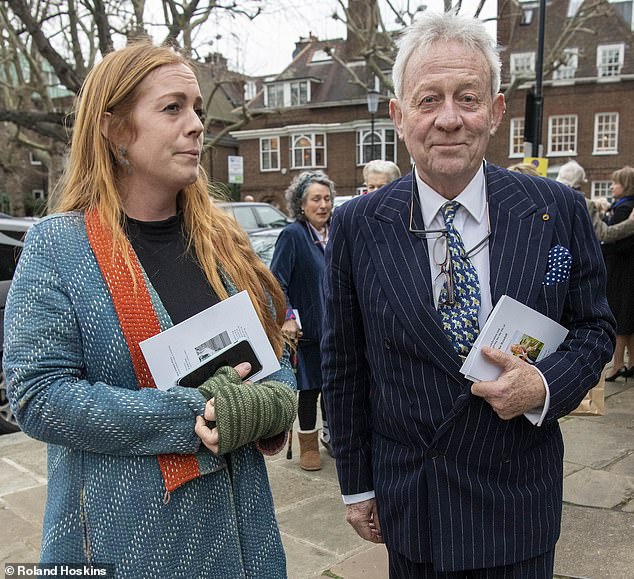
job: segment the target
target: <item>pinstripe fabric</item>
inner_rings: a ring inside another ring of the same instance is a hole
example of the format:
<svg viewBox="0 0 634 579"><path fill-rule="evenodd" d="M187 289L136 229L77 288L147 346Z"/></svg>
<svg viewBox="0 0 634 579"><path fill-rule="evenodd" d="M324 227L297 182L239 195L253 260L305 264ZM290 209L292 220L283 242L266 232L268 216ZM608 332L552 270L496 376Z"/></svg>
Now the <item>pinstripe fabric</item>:
<svg viewBox="0 0 634 579"><path fill-rule="evenodd" d="M597 380L613 349L614 323L604 296L605 273L602 259L582 197L557 182L510 172L488 165L487 174L492 235L490 241L490 284L494 304L505 293L564 324L571 331L559 351L539 364L551 389L551 407L542 427L533 427L524 417L502 422L485 401L470 394L470 385L459 372L461 361L445 334L434 306L427 243L408 232L411 174L389 185L383 192L348 202L335 213L326 255L326 320L323 347L324 391L342 492L349 495L375 489L383 533L388 547L417 562L433 562L435 569L445 571L506 565L528 559L552 549L560 532L563 445L557 419L571 411ZM570 278L557 284L543 286L549 249L557 244L569 249L573 259ZM422 228L422 217L416 214L414 228Z"/></svg>

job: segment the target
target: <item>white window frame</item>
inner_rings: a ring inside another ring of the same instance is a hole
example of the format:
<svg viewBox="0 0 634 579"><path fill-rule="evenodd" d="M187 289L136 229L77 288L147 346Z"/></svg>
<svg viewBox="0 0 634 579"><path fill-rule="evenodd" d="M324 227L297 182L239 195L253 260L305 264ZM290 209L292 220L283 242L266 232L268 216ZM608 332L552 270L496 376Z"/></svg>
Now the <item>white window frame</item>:
<svg viewBox="0 0 634 579"><path fill-rule="evenodd" d="M291 169L324 168L327 166L327 137L326 133L316 132L311 133L298 133L291 135L289 140L290 156ZM300 164L296 164L295 152L299 150L306 150L310 151L310 163ZM297 141L302 138L306 138L310 143L310 147L302 147L300 148L296 146ZM323 163L318 163L317 157L318 150L323 150ZM323 145L316 145L317 137L323 137Z"/></svg>
<svg viewBox="0 0 634 579"><path fill-rule="evenodd" d="M612 181L605 181L591 181L591 199L604 198L611 202L611 187Z"/></svg>
<svg viewBox="0 0 634 579"><path fill-rule="evenodd" d="M515 77L519 76L524 77L529 77L535 75L535 51L527 52L511 53L510 58L510 68L511 76Z"/></svg>
<svg viewBox="0 0 634 579"><path fill-rule="evenodd" d="M301 106L309 103L311 99L311 82L306 79L281 82L267 83L265 93L265 107L270 108L284 108L294 106ZM281 104L270 104L269 91L274 89L279 96L281 90ZM294 94L297 90L298 100Z"/></svg>
<svg viewBox="0 0 634 579"><path fill-rule="evenodd" d="M29 157L30 165L35 166L42 166L42 161L38 159L34 156L33 152L29 151Z"/></svg>
<svg viewBox="0 0 634 579"><path fill-rule="evenodd" d="M250 101L256 96L257 92L257 83L253 80L246 80L244 84L244 97L245 101Z"/></svg>
<svg viewBox="0 0 634 579"><path fill-rule="evenodd" d="M553 72L552 77L553 81L562 81L574 79L575 77L578 66L578 62L579 48L571 48L569 49L564 49L564 55L563 62Z"/></svg>
<svg viewBox="0 0 634 579"><path fill-rule="evenodd" d="M371 125L366 128L357 130L356 135L356 162L357 166L362 166L375 158L397 162L397 138L395 129L392 127L375 127L374 133L375 135L375 149L380 148L380 153L379 157L374 156L372 159L366 159L366 147L371 149Z"/></svg>
<svg viewBox="0 0 634 579"><path fill-rule="evenodd" d="M42 200L46 198L46 197L45 193L43 189L32 189L32 195L34 200Z"/></svg>
<svg viewBox="0 0 634 579"><path fill-rule="evenodd" d="M264 91L265 97L265 107L270 108L280 108L284 106L284 87L282 83L271 83L266 85L266 90ZM281 103L271 103L271 99L270 97L273 90L278 98L281 96Z"/></svg>
<svg viewBox="0 0 634 579"><path fill-rule="evenodd" d="M578 130L578 115L553 115L548 118L548 156L556 157L569 156L573 156L577 155ZM559 146L555 147L552 146L565 138L571 146L565 149ZM572 133L567 136L563 131L564 127L560 127L566 122L572 129Z"/></svg>
<svg viewBox="0 0 634 579"><path fill-rule="evenodd" d="M262 137L259 139L260 161L260 172L271 172L280 170L280 141L279 137ZM267 158L269 167L265 167L265 161ZM274 143L276 144L276 148L270 147L270 145ZM269 148L265 150L265 144L269 144ZM276 162L272 161L276 160Z"/></svg>
<svg viewBox="0 0 634 579"><path fill-rule="evenodd" d="M624 57L625 47L624 43L617 43L613 44L597 45L596 67L597 65L597 79L603 81L610 81L619 80L624 61ZM618 57L616 60L607 58L612 54Z"/></svg>
<svg viewBox="0 0 634 579"><path fill-rule="evenodd" d="M524 158L524 147L525 121L524 117L516 117L510 119L509 134L509 158Z"/></svg>
<svg viewBox="0 0 634 579"><path fill-rule="evenodd" d="M593 155L611 155L618 154L619 128L619 112L601 112L594 114L594 120Z"/></svg>

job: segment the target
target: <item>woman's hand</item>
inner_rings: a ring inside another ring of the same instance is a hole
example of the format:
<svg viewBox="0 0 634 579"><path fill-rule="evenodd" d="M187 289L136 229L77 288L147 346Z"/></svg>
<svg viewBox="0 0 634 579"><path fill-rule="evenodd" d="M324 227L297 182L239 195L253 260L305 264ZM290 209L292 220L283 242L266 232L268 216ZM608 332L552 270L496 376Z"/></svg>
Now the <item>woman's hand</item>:
<svg viewBox="0 0 634 579"><path fill-rule="evenodd" d="M290 319L285 321L282 327L282 332L285 337L292 343L296 346L299 339L303 334L296 320L294 319Z"/></svg>
<svg viewBox="0 0 634 579"><path fill-rule="evenodd" d="M215 399L211 398L206 404L203 416L199 415L196 417L195 432L199 437L204 445L215 454L218 454L219 446L219 436L217 427L210 428L207 424L209 422L215 423L216 418L215 409ZM245 362L233 367L239 374L240 378L244 379L250 371L251 367L249 363Z"/></svg>

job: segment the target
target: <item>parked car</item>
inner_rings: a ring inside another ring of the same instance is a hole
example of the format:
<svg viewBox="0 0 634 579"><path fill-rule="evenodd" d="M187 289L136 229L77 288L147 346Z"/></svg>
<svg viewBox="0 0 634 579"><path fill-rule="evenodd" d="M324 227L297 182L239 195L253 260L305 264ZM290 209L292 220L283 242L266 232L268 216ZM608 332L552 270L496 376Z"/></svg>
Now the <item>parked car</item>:
<svg viewBox="0 0 634 579"><path fill-rule="evenodd" d="M338 207L351 199L355 197L350 195L348 196L335 196L333 203L333 209L337 208Z"/></svg>
<svg viewBox="0 0 634 579"><path fill-rule="evenodd" d="M24 235L36 220L28 218L2 218L0 220L0 356L2 352L2 345L4 338L4 311L7 296L23 244ZM6 383L4 375L0 368L0 433L14 432L19 430L17 423L11 412L6 392Z"/></svg>
<svg viewBox="0 0 634 579"><path fill-rule="evenodd" d="M273 256L276 242L282 230L283 229L278 227L248 232L249 239L254 250L258 257L269 267Z"/></svg>
<svg viewBox="0 0 634 579"><path fill-rule="evenodd" d="M251 202L219 202L218 206L228 213L233 215L242 228L248 232L268 228L281 228L291 222L291 219L281 211L272 205L267 203Z"/></svg>

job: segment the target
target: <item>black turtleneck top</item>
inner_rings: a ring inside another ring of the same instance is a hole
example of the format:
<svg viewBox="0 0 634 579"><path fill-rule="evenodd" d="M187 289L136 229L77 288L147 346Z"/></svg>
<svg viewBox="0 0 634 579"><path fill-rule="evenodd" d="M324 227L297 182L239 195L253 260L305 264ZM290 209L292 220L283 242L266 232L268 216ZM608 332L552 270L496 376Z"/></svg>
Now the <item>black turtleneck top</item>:
<svg viewBox="0 0 634 579"><path fill-rule="evenodd" d="M219 302L219 298L209 284L196 258L193 247L187 251L181 213L162 221L144 222L127 217L124 228L133 248L150 281L160 298L174 325Z"/></svg>

